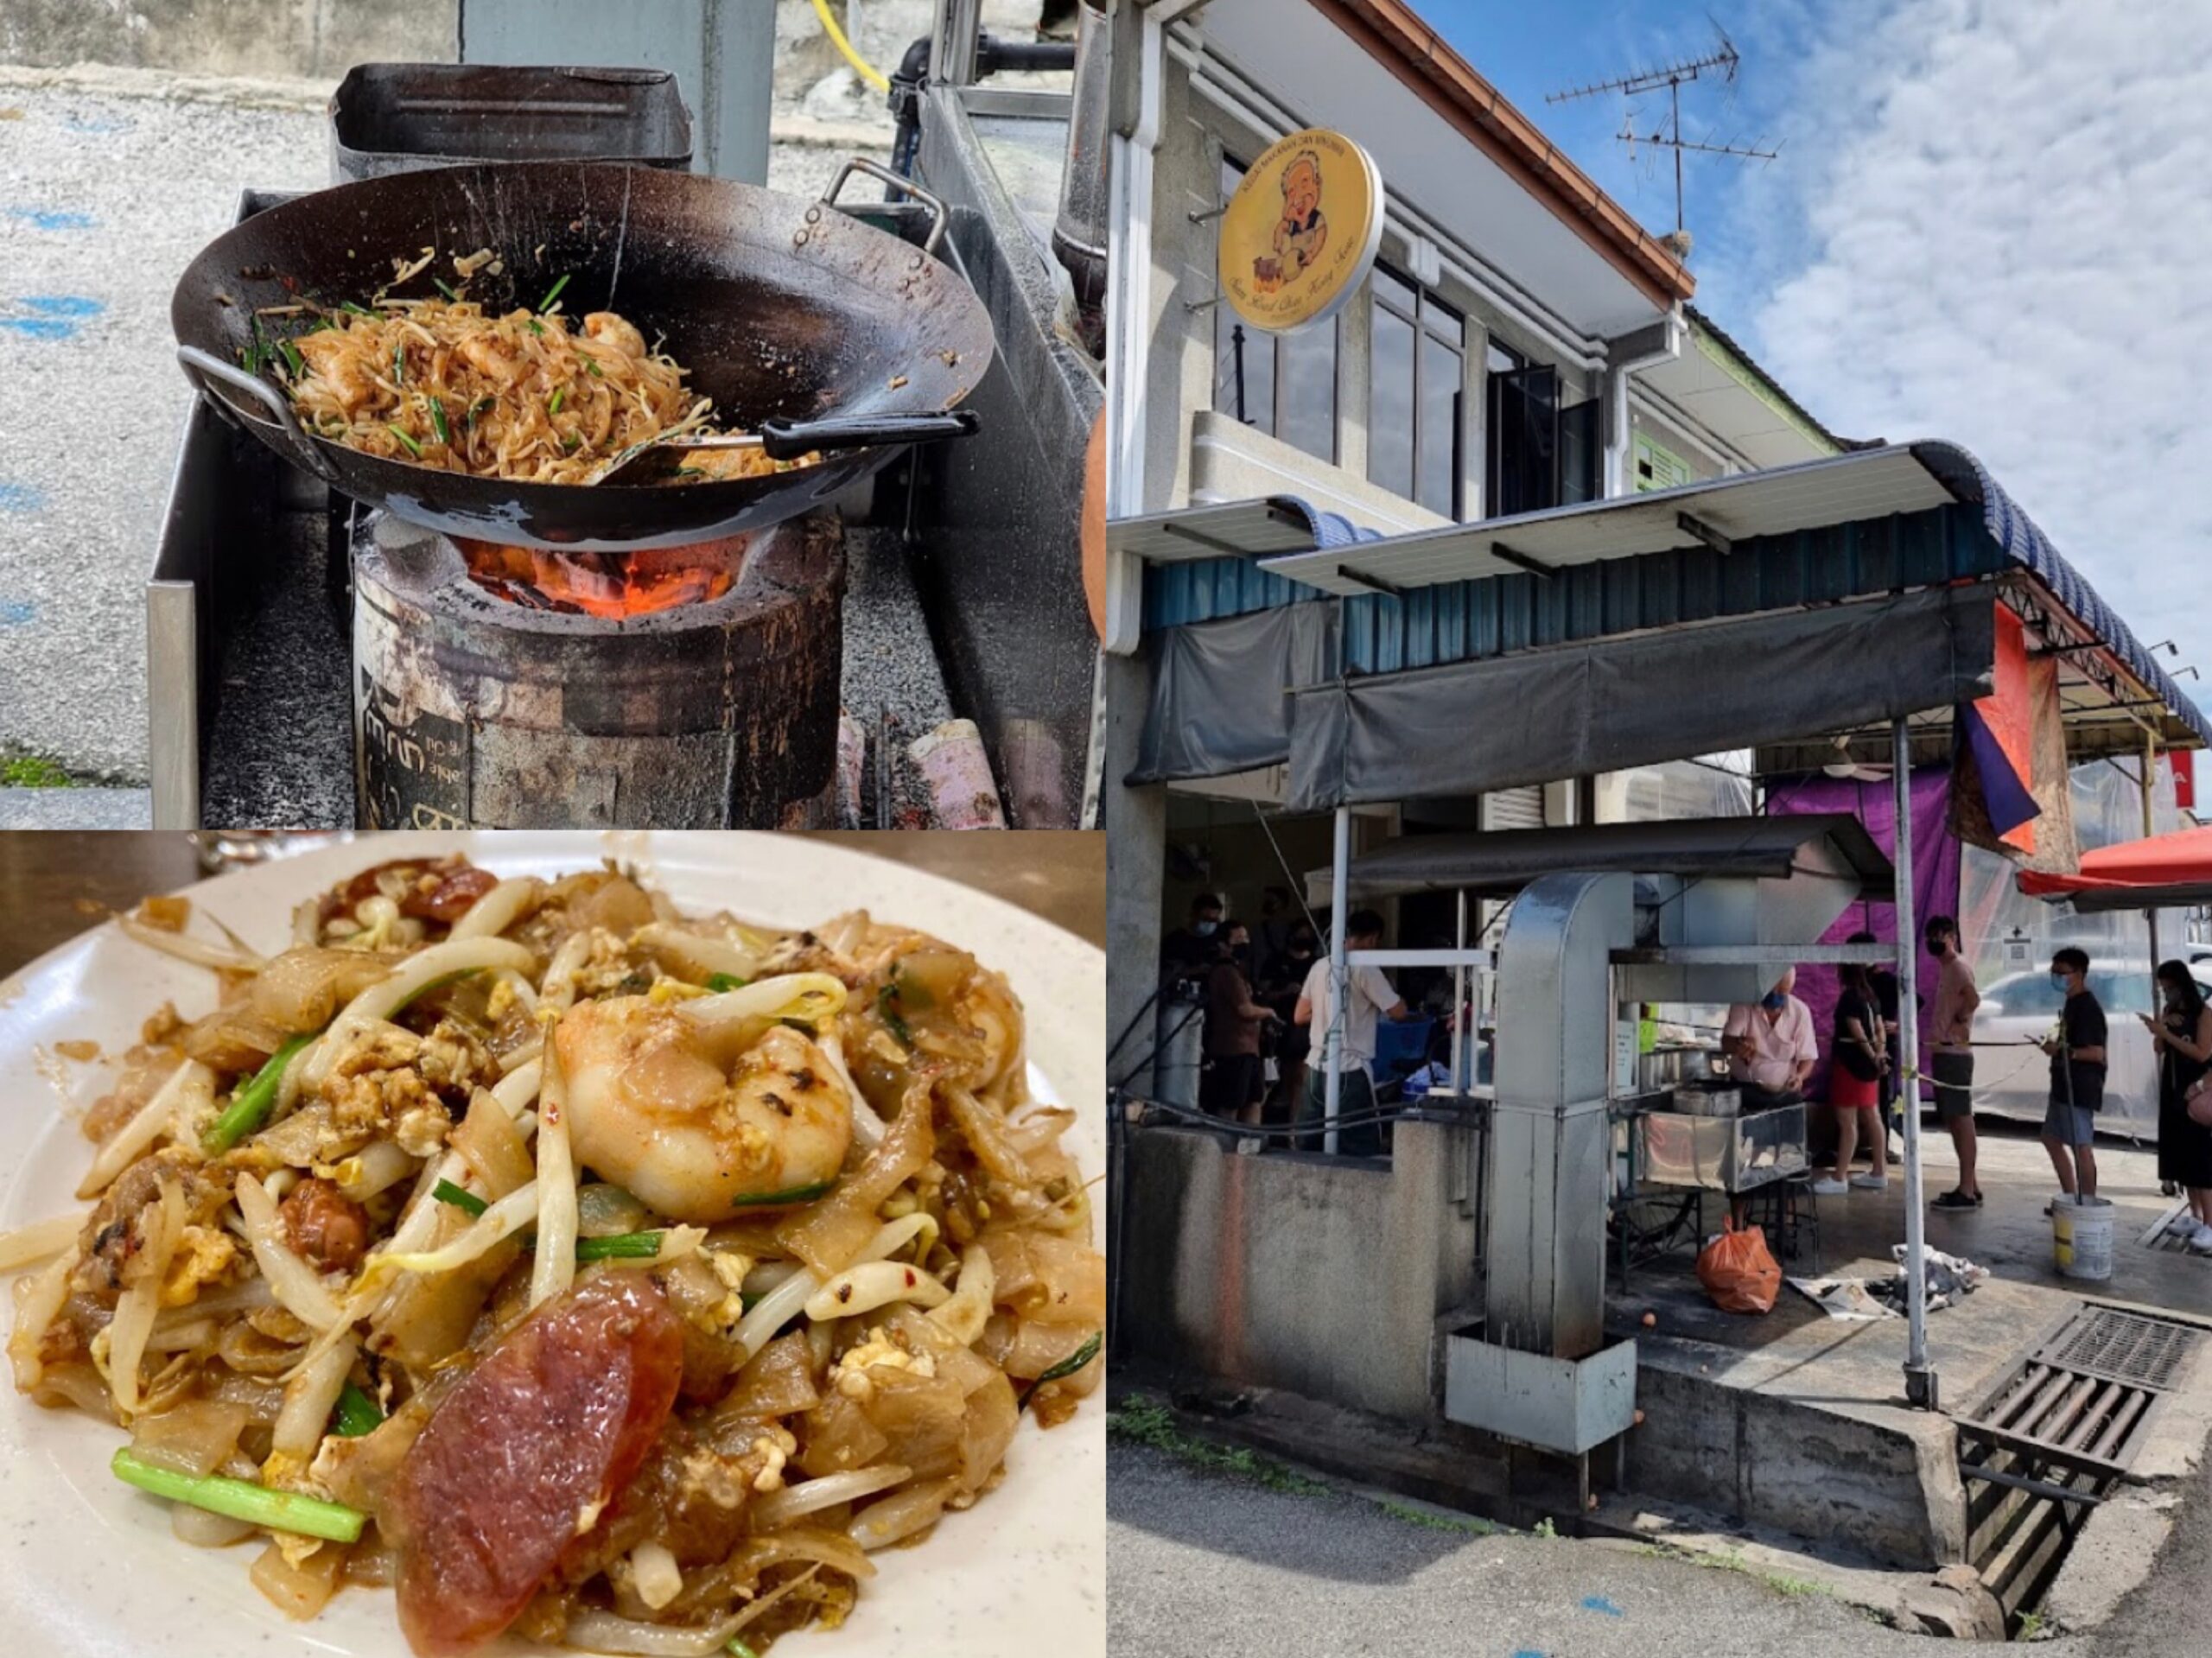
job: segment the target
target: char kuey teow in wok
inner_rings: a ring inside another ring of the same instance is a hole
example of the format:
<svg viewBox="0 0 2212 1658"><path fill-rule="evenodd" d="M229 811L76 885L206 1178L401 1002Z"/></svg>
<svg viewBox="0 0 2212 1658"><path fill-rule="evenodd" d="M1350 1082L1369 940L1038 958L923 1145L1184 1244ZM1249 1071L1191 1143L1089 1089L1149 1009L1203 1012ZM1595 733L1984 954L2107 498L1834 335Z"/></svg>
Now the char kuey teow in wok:
<svg viewBox="0 0 2212 1658"><path fill-rule="evenodd" d="M0 1269L21 1273L9 1354L20 1390L121 1426L115 1474L169 1503L178 1546L249 1545L252 1583L289 1614L311 1617L345 1585L392 1587L405 1637L421 1655L463 1654L503 1632L585 1650L672 1655L759 1652L788 1633L867 1617L872 1553L899 1543L957 1549L962 1514L1006 1479L1022 1423L1063 1424L1098 1383L1104 1292L1086 1181L1058 1143L1073 1115L1027 1092L1022 1011L1002 976L951 945L856 912L796 935L678 913L666 897L615 869L505 880L456 858L372 867L298 912L289 948L269 958L194 930L182 900L153 900L118 923L135 938L219 975L219 1010L188 1025L163 1006L82 1126L93 1147L74 1210L0 1237Z"/></svg>

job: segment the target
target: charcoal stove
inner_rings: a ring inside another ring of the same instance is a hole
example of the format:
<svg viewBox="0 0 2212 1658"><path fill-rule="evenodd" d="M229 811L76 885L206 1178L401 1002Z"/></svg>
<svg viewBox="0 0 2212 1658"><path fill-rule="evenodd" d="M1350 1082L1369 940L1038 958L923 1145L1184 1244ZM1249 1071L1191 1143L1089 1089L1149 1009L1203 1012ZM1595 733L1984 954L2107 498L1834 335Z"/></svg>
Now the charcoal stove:
<svg viewBox="0 0 2212 1658"><path fill-rule="evenodd" d="M1020 827L1072 827L1096 766L1090 736L1093 652L1074 578L1070 469L1100 399L1095 378L1056 338L1042 242L1001 198L972 143L920 172L956 202L944 257L987 299L1004 354L974 392L985 428L964 444L918 448L877 479L742 544L546 565L526 549L466 545L349 501L271 454L200 398L191 402L148 595L151 778L157 828L339 828L429 825L776 827L824 823L918 827L957 820L935 791L954 777L987 822L1001 803L976 801L972 780L1004 797L1005 818ZM914 200L839 207L918 245L931 216ZM345 143L349 169L423 164L364 155ZM240 219L290 198L245 190ZM947 733L964 731L975 760L948 762ZM962 111L946 110L922 128L966 134ZM471 79L493 122L499 86ZM479 123L486 149L524 153ZM444 140L422 146L437 160L454 160Z"/></svg>
<svg viewBox="0 0 2212 1658"><path fill-rule="evenodd" d="M366 828L833 826L844 563L842 526L834 514L817 514L723 542L626 555L554 552L453 539L383 513L361 515L352 545L354 768L359 823Z"/></svg>

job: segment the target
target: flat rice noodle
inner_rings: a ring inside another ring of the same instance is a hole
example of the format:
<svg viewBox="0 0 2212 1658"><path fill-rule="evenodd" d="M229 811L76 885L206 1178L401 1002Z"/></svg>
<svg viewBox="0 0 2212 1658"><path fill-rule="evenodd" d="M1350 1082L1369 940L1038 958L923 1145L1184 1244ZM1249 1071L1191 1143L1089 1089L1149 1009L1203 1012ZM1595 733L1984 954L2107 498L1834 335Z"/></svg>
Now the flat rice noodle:
<svg viewBox="0 0 2212 1658"><path fill-rule="evenodd" d="M289 949L270 960L252 983L245 1002L251 1015L287 1035L320 1030L329 1022L340 1007L391 973L391 962L364 950L307 947Z"/></svg>
<svg viewBox="0 0 2212 1658"><path fill-rule="evenodd" d="M251 1567L250 1577L255 1586L273 1604L295 1620L310 1619L319 1614L337 1590L346 1557L346 1547L327 1540L296 1566L286 1560L276 1540L272 1540Z"/></svg>
<svg viewBox="0 0 2212 1658"><path fill-rule="evenodd" d="M355 1437L334 1437L326 1440L314 1464L315 1472L334 1499L370 1515L385 1531L387 1507L406 1458L431 1417L430 1407L418 1395L399 1407L368 1433Z"/></svg>
<svg viewBox="0 0 2212 1658"><path fill-rule="evenodd" d="M285 1166L309 1168L318 1160L326 1160L332 1148L328 1144L334 1137L330 1105L319 1100L296 1110L252 1138L253 1147L273 1154Z"/></svg>
<svg viewBox="0 0 2212 1658"><path fill-rule="evenodd" d="M88 1362L65 1364L45 1366L30 1395L36 1403L48 1407L72 1407L100 1420L119 1421L110 1388Z"/></svg>
<svg viewBox="0 0 2212 1658"><path fill-rule="evenodd" d="M810 1478L862 1468L882 1459L892 1442L855 1401L840 1394L830 1394L804 1416L799 1466Z"/></svg>
<svg viewBox="0 0 2212 1658"><path fill-rule="evenodd" d="M753 1591L763 1573L777 1566L801 1562L822 1566L858 1580L874 1576L876 1570L863 1551L843 1534L818 1526L794 1525L746 1539L721 1563L690 1575L683 1595L666 1610L671 1617L702 1607L724 1604L738 1591Z"/></svg>
<svg viewBox="0 0 2212 1658"><path fill-rule="evenodd" d="M1029 1229L985 1231L983 1239L995 1269L995 1303L1033 1321L1100 1328L1105 1314L1105 1264L1103 1255L1080 1239Z"/></svg>
<svg viewBox="0 0 2212 1658"><path fill-rule="evenodd" d="M235 1401L204 1398L188 1399L158 1414L140 1414L132 1424L132 1449L146 1462L187 1475L201 1477L214 1472L237 1451L241 1435L250 1419L246 1407Z"/></svg>
<svg viewBox="0 0 2212 1658"><path fill-rule="evenodd" d="M404 1275L372 1319L369 1345L372 1352L395 1357L410 1369L420 1371L444 1362L461 1350L495 1287L519 1257L521 1243L510 1237L497 1243L474 1260L445 1273ZM470 1223L461 1210L447 1207L454 1221L441 1221L441 1232L449 1226L451 1233L438 1239L440 1245L465 1231Z"/></svg>
<svg viewBox="0 0 2212 1658"><path fill-rule="evenodd" d="M218 1372L220 1377L211 1397L219 1402L234 1404L245 1411L248 1423L271 1427L281 1413L285 1391L280 1382L258 1376L232 1372Z"/></svg>
<svg viewBox="0 0 2212 1658"><path fill-rule="evenodd" d="M866 1372L873 1386L872 1396L861 1404L861 1412L887 1442L881 1459L904 1464L919 1478L932 1478L960 1468L967 1404L957 1382L947 1376L924 1376L914 1371L877 1365Z"/></svg>
<svg viewBox="0 0 2212 1658"><path fill-rule="evenodd" d="M810 1411L821 1402L822 1395L813 1379L810 1346L804 1332L795 1332L771 1342L739 1371L730 1389L714 1412L717 1419L774 1419Z"/></svg>
<svg viewBox="0 0 2212 1658"><path fill-rule="evenodd" d="M970 1494L978 1492L1003 1460L1019 1425L1018 1402L1011 1385L1003 1375L995 1373L990 1382L968 1397L959 1441L961 1490Z"/></svg>
<svg viewBox="0 0 2212 1658"><path fill-rule="evenodd" d="M936 1150L929 1083L925 1079L907 1089L899 1113L882 1140L834 1191L778 1227L776 1236L783 1249L802 1260L825 1280L851 1264L881 1225L877 1211L899 1187L928 1165Z"/></svg>
<svg viewBox="0 0 2212 1658"><path fill-rule="evenodd" d="M985 1337L984 1347L1007 1375L1032 1381L1073 1355L1096 1333L1096 1329L1012 1318L1003 1314L994 1318Z"/></svg>
<svg viewBox="0 0 2212 1658"><path fill-rule="evenodd" d="M493 1200L506 1196L534 1177L533 1157L513 1118L492 1091L478 1089L461 1123L448 1138L449 1147L461 1154L483 1185L484 1195Z"/></svg>
<svg viewBox="0 0 2212 1658"><path fill-rule="evenodd" d="M634 1476L668 1420L681 1376L680 1323L651 1277L640 1272L593 1274L508 1332L443 1400L403 1463L388 1508L401 1553L397 1597L402 1626L416 1654L432 1658L472 1651L511 1625L577 1536L580 1517L593 1515Z"/></svg>
<svg viewBox="0 0 2212 1658"><path fill-rule="evenodd" d="M1014 1187L1027 1187L1034 1183L1032 1172L1007 1132L1006 1125L996 1111L963 1087L949 1084L940 1091L949 1114L979 1163L994 1178Z"/></svg>
<svg viewBox="0 0 2212 1658"><path fill-rule="evenodd" d="M906 1304L886 1308L880 1322L884 1328L912 1351L930 1355L939 1375L956 1381L964 1396L970 1396L1001 1374L995 1365L968 1346L963 1344L936 1319Z"/></svg>

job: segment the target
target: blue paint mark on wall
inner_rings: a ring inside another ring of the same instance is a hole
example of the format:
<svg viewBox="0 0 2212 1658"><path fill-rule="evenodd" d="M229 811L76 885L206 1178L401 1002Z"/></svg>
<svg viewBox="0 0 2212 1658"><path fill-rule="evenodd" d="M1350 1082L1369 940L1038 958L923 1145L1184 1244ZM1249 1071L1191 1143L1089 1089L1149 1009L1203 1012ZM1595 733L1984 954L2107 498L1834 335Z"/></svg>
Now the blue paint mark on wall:
<svg viewBox="0 0 2212 1658"><path fill-rule="evenodd" d="M1583 1609L1616 1618L1624 1617L1625 1614L1622 1609L1603 1596L1592 1596L1585 1598L1581 1603Z"/></svg>
<svg viewBox="0 0 2212 1658"><path fill-rule="evenodd" d="M0 512L35 511L45 505L42 492L30 486L0 482Z"/></svg>
<svg viewBox="0 0 2212 1658"><path fill-rule="evenodd" d="M41 209L21 206L12 206L3 210L8 217L41 230L82 230L94 227L96 221L91 214L80 212Z"/></svg>
<svg viewBox="0 0 2212 1658"><path fill-rule="evenodd" d="M126 120L99 116L67 118L63 124L66 130L83 134L105 134L127 130L133 124Z"/></svg>
<svg viewBox="0 0 2212 1658"><path fill-rule="evenodd" d="M0 626L12 626L28 625L36 619L36 607L29 601L15 600L11 601L0 601Z"/></svg>
<svg viewBox="0 0 2212 1658"><path fill-rule="evenodd" d="M0 318L0 328L27 337L43 340L66 339L76 332L79 325L73 321L56 318L29 317L26 318Z"/></svg>
<svg viewBox="0 0 2212 1658"><path fill-rule="evenodd" d="M106 308L102 302L81 295L29 295L19 302L29 309L44 315L64 317L86 317L98 314Z"/></svg>

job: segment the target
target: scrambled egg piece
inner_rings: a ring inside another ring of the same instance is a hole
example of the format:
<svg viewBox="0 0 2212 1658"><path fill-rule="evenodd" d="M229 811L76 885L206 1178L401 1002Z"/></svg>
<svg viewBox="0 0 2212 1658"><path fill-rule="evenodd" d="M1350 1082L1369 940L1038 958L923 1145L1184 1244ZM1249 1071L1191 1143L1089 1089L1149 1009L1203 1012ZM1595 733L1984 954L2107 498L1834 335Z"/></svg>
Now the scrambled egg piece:
<svg viewBox="0 0 2212 1658"><path fill-rule="evenodd" d="M936 1376L935 1359L931 1355L913 1355L893 1341L885 1330L880 1327L869 1331L862 1342L844 1352L831 1372L830 1382L837 1393L863 1405L874 1398L875 1387L867 1373L875 1367L909 1371L925 1379Z"/></svg>
<svg viewBox="0 0 2212 1658"><path fill-rule="evenodd" d="M221 1228L192 1223L185 1228L164 1278L159 1300L162 1307L181 1307L195 1301L201 1289L225 1280L241 1256L232 1236Z"/></svg>
<svg viewBox="0 0 2212 1658"><path fill-rule="evenodd" d="M772 1426L766 1433L753 1439L747 1455L760 1458L762 1465L751 1481L751 1488L755 1493L766 1494L782 1489L785 1483L783 1475L789 1457L797 1452L797 1439L789 1431L779 1426Z"/></svg>
<svg viewBox="0 0 2212 1658"><path fill-rule="evenodd" d="M496 1067L480 1042L451 1021L441 1021L428 1036L418 1036L396 1025L380 1024L356 1036L336 1058L322 1084L322 1096L331 1107L335 1144L353 1143L389 1134L410 1155L427 1158L443 1146L453 1122L436 1089L467 1090L480 1081L496 1080Z"/></svg>

